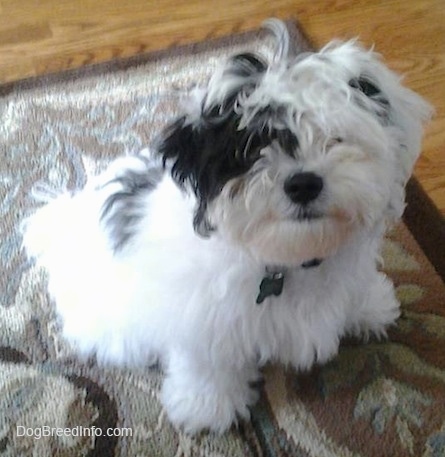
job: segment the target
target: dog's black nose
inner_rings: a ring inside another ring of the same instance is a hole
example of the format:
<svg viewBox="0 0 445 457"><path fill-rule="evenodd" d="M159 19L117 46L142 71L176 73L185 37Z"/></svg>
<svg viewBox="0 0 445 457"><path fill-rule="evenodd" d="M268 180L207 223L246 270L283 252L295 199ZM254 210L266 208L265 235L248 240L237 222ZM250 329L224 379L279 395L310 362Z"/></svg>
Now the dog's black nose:
<svg viewBox="0 0 445 457"><path fill-rule="evenodd" d="M303 204L304 205L315 199L320 193L323 187L323 178L312 172L301 172L293 175L286 179L284 183L284 189L289 198L295 203Z"/></svg>

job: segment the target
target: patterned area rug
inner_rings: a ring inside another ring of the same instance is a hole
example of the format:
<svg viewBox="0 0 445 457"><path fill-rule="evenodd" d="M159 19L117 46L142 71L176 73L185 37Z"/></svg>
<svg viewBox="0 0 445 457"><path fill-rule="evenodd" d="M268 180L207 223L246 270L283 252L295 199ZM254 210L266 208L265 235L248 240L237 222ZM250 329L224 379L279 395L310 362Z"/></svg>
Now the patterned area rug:
<svg viewBox="0 0 445 457"><path fill-rule="evenodd" d="M445 286L443 281L445 249L444 223L415 182L410 183L406 218L388 237L384 246L385 269L394 281L404 310L401 319L386 342L345 341L338 357L330 363L302 375L275 365L265 368L266 383L259 403L252 411L252 422L241 424L222 437L204 433L193 439L175 431L167 421L157 398L162 375L156 368L124 370L98 368L93 361L81 363L62 339L59 322L45 291L45 275L23 257L19 228L22 219L38 207L31 194L44 184L58 190L77 189L118 155L135 153L148 145L155 134L177 112L180 95L207 78L217 64L229 54L247 49L269 54L272 46L266 33L258 32L63 74L0 87L0 272L0 456L204 456L251 457L255 456L344 457L444 457L445 449ZM309 45L295 29L296 47L301 50Z"/></svg>

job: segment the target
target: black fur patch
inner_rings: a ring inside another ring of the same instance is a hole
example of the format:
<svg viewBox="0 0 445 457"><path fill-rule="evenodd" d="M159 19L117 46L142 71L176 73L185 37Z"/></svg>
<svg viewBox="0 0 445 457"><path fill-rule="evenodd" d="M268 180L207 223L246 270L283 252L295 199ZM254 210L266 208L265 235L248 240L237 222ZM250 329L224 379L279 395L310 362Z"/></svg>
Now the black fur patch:
<svg viewBox="0 0 445 457"><path fill-rule="evenodd" d="M349 85L355 89L360 91L369 98L377 102L381 105L385 107L389 107L389 102L384 96L379 88L365 77L361 77L359 78L354 78L349 81Z"/></svg>
<svg viewBox="0 0 445 457"><path fill-rule="evenodd" d="M203 123L199 125L187 124L185 118L181 118L167 129L159 149L165 161L173 158L172 175L173 179L182 187L186 184L191 186L198 199L199 206L196 212L194 224L199 233L204 234L209 228L204 219L207 203L217 195L229 180L246 172L258 156L261 147L267 145L261 136L245 129L240 131L237 128L240 118L233 111L230 115L227 111L218 115L207 114ZM206 227L200 227L203 222Z"/></svg>
<svg viewBox="0 0 445 457"><path fill-rule="evenodd" d="M114 252L121 250L124 247L134 234L137 222L143 217L143 203L141 196L153 190L159 183L162 177L163 171L162 166L153 166L148 159L142 157L138 157L145 166L145 167L139 170L129 169L125 170L122 175L108 182L107 185L116 183L120 185L120 189L109 196L103 204L101 216L101 221L104 222L111 241Z"/></svg>
<svg viewBox="0 0 445 457"><path fill-rule="evenodd" d="M361 77L362 78L355 78L350 80L349 83L350 86L363 92L366 96L371 97L381 93L380 89L378 89L375 85L365 78Z"/></svg>
<svg viewBox="0 0 445 457"><path fill-rule="evenodd" d="M158 150L163 157L164 165L168 160L172 165L171 172L174 180L182 187L190 186L196 195L198 202L194 223L195 230L202 235L208 235L212 228L205 218L208 203L219 194L226 183L233 178L245 174L260 157L260 151L274 141L278 142L283 150L293 155L298 145L298 140L290 130L270 128L271 120L279 118L283 114L279 107L267 107L257 113L246 128L239 129L241 115L237 109L237 101L240 94L247 96L254 91L267 67L263 61L253 54L245 53L233 57L229 61L224 74L239 77L239 85L232 92L227 94L224 101L203 111L199 122L190 124L185 116L178 119L165 130L158 145Z"/></svg>
<svg viewBox="0 0 445 457"><path fill-rule="evenodd" d="M354 78L349 81L349 86L363 93L367 97L371 100L376 103L376 107L373 110L382 125L387 125L390 121L390 104L388 100L377 86L367 78L363 76L358 78Z"/></svg>
<svg viewBox="0 0 445 457"><path fill-rule="evenodd" d="M261 150L276 140L284 150L291 154L295 152L298 142L294 134L287 130L270 129L262 123L255 120L244 129L238 130L240 115L235 112L232 106L222 113L207 114L203 118L203 122L198 125L187 124L185 117L179 119L166 130L162 141L159 146L159 150L165 162L172 159L172 177L182 188L186 184L191 186L198 199L199 206L195 215L194 225L198 232L204 235L209 233L210 226L204 219L208 203L219 194L226 183L233 178L245 174L259 158Z"/></svg>

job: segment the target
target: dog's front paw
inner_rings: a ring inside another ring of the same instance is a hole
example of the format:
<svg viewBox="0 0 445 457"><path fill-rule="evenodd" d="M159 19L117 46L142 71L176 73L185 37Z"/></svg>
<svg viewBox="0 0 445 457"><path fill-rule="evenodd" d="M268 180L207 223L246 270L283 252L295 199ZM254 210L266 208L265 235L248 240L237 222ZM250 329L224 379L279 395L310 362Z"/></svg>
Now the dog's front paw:
<svg viewBox="0 0 445 457"><path fill-rule="evenodd" d="M173 425L187 433L193 434L205 429L220 433L226 431L238 418L249 419L250 415L248 407L257 401L259 394L257 389L253 388L246 382L239 384L234 383L232 378L229 383L222 379L222 383L201 380L192 381L178 378L174 376L168 376L165 381L161 393L161 400L169 418Z"/></svg>
<svg viewBox="0 0 445 457"><path fill-rule="evenodd" d="M389 279L384 274L379 273L377 279L369 289L367 295L363 304L360 308L357 320L352 324L351 333L363 336L366 341L371 334L375 336L379 339L386 338L388 327L393 326L400 315L400 305L396 297L393 285Z"/></svg>

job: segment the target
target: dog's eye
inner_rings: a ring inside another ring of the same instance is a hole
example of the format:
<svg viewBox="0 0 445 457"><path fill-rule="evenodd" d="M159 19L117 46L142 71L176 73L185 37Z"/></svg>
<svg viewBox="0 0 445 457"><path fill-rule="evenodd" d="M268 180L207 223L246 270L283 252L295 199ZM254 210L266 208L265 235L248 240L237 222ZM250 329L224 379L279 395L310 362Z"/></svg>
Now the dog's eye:
<svg viewBox="0 0 445 457"><path fill-rule="evenodd" d="M294 155L299 145L298 139L295 134L291 131L287 129L276 129L271 132L270 136L271 140L276 140L283 151L292 157Z"/></svg>
<svg viewBox="0 0 445 457"><path fill-rule="evenodd" d="M252 134L249 138L248 145L246 149L246 158L252 165L256 161L261 157L261 151L270 144L270 140L260 133Z"/></svg>
<svg viewBox="0 0 445 457"><path fill-rule="evenodd" d="M344 142L343 138L339 137L335 137L328 140L325 147L326 151L328 151L335 146Z"/></svg>
<svg viewBox="0 0 445 457"><path fill-rule="evenodd" d="M244 162L245 162L245 165L251 166L255 161L259 159L261 154L261 150L265 148L270 142L265 136L264 132L258 131L251 131L245 130L238 136L236 156Z"/></svg>
<svg viewBox="0 0 445 457"><path fill-rule="evenodd" d="M258 160L261 158L261 150L263 149L257 149L249 154L247 158L248 162L252 165Z"/></svg>

